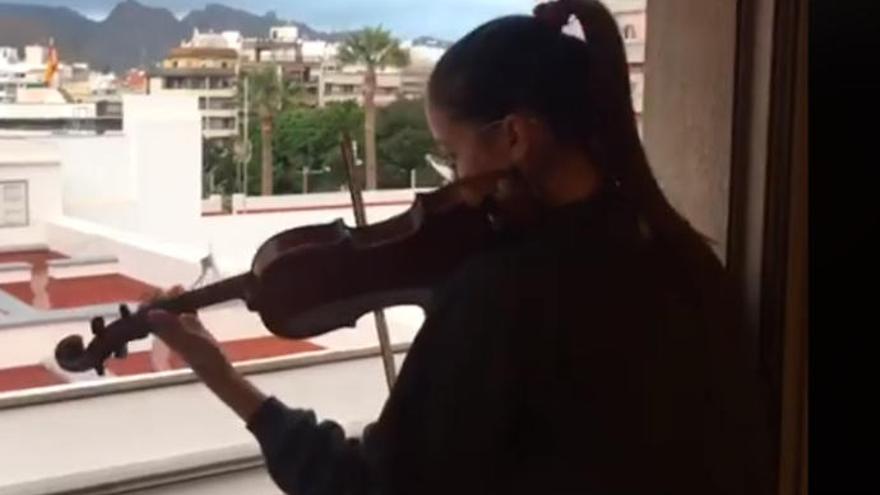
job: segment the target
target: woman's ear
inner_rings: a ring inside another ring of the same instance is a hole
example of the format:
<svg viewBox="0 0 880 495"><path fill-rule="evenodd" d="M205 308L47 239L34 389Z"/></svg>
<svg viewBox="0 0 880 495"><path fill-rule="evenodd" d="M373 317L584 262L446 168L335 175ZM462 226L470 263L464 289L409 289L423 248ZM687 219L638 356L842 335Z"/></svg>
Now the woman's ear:
<svg viewBox="0 0 880 495"><path fill-rule="evenodd" d="M502 130L510 162L521 164L529 162L534 155L539 146L539 142L541 138L538 120L518 114L512 114L505 117L502 123Z"/></svg>

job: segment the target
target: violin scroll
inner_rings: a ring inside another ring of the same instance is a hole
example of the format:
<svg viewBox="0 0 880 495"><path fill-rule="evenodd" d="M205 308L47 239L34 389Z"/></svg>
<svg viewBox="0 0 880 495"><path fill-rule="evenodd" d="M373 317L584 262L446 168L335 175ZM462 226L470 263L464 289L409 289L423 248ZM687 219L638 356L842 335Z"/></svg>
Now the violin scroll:
<svg viewBox="0 0 880 495"><path fill-rule="evenodd" d="M119 309L120 317L107 326L103 317L94 317L90 323L93 337L87 348L84 344L82 337L78 335L71 335L64 338L55 347L55 358L59 365L67 371L80 372L94 369L100 376L105 374L105 361L111 357L123 358L128 355L127 342L146 337L149 333L149 329L140 312L133 314L126 305L121 305Z"/></svg>

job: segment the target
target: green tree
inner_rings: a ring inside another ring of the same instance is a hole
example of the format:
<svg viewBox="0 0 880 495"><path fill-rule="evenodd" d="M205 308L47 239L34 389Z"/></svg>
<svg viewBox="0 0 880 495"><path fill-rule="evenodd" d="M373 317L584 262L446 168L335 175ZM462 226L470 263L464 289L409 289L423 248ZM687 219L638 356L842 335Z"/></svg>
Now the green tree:
<svg viewBox="0 0 880 495"><path fill-rule="evenodd" d="M279 66L271 65L246 76L247 80L249 106L254 112L258 118L260 131L261 167L260 171L261 185L260 191L262 195L269 195L273 194L274 181L273 176L274 168L272 144L275 120L277 114L298 101L302 94L301 87L293 83L284 80Z"/></svg>
<svg viewBox="0 0 880 495"><path fill-rule="evenodd" d="M383 187L409 187L411 172L416 171L417 185L432 187L442 185L442 178L427 163L424 156L428 153L436 153L436 148L424 114L424 105L422 101L399 100L380 110L377 128L378 152L381 160L380 173L380 182Z"/></svg>
<svg viewBox="0 0 880 495"><path fill-rule="evenodd" d="M203 139L203 195L207 196L214 193L229 194L234 192L236 185L236 161L231 147L231 143L227 140L213 140Z"/></svg>
<svg viewBox="0 0 880 495"><path fill-rule="evenodd" d="M363 135L357 132L363 122L365 111L354 102L332 103L323 108L289 107L276 116L273 134L274 190L278 193L299 193L306 189L310 192L337 191L347 183L347 176L339 149L341 133L347 132L355 138L359 149L363 149ZM379 158L378 183L384 188L409 187L411 171L416 170L417 185L421 187L433 187L441 185L444 180L425 162L425 153L436 153L432 137L425 118L422 101L399 100L377 112L377 149ZM259 175L261 161L259 156L252 156L249 165L249 193L254 194L260 190ZM250 131L254 150L262 147L259 123L254 122ZM357 167L358 179L363 183L363 167ZM307 189L302 182L306 175L308 179Z"/></svg>
<svg viewBox="0 0 880 495"><path fill-rule="evenodd" d="M377 83L376 76L376 70L391 66L401 67L409 64L409 53L401 48L398 40L392 37L391 33L381 27L366 28L350 36L344 41L339 49L338 56L340 61L345 64L357 64L364 65L366 70L364 78L364 136L366 171L366 189L373 189L377 187L376 123L376 116L375 95Z"/></svg>
<svg viewBox="0 0 880 495"><path fill-rule="evenodd" d="M346 174L339 149L340 143L340 135L344 132L354 135L363 121L363 110L353 102L346 102L329 105L323 108L294 108L284 112L279 117L275 137L276 161L280 166L279 174L283 179L283 184L279 184L285 191L299 192L304 190L303 179L308 176L308 192L339 190L346 182Z"/></svg>

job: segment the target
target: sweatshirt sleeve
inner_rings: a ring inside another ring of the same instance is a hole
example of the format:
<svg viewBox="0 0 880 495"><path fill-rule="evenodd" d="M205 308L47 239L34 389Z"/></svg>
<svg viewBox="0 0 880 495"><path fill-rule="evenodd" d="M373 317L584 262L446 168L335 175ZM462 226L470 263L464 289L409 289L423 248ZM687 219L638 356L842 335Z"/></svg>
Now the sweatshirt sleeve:
<svg viewBox="0 0 880 495"><path fill-rule="evenodd" d="M371 454L365 446L374 443L366 440L370 427L364 430L363 439L347 438L341 426L331 421L318 422L313 410L291 409L274 397L269 397L247 423L247 428L257 439L272 479L285 493L303 495L367 494L376 492L375 482L371 467Z"/></svg>

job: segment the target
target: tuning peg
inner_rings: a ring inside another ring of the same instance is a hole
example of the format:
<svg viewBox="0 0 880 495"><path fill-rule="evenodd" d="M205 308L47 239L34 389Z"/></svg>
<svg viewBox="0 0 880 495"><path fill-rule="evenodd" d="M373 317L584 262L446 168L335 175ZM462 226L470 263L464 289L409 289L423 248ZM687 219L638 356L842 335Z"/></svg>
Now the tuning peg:
<svg viewBox="0 0 880 495"><path fill-rule="evenodd" d="M118 348L114 353L114 357L120 359L127 357L128 353L128 349L126 344L124 344Z"/></svg>
<svg viewBox="0 0 880 495"><path fill-rule="evenodd" d="M119 311L122 318L124 319L130 317L131 313L131 312L127 305L122 303L119 307Z"/></svg>
<svg viewBox="0 0 880 495"><path fill-rule="evenodd" d="M100 337L104 333L105 327L105 323L103 317L96 317L92 319L90 324L92 332L96 337Z"/></svg>

